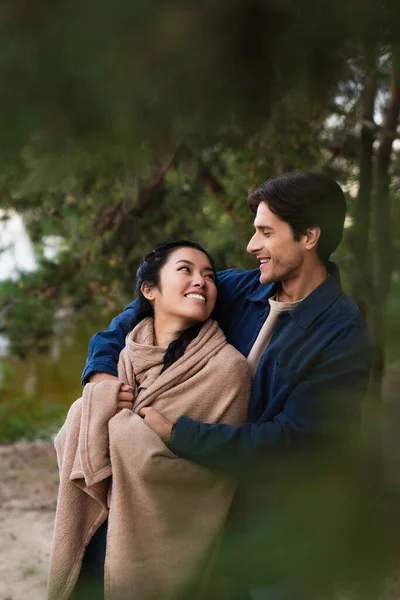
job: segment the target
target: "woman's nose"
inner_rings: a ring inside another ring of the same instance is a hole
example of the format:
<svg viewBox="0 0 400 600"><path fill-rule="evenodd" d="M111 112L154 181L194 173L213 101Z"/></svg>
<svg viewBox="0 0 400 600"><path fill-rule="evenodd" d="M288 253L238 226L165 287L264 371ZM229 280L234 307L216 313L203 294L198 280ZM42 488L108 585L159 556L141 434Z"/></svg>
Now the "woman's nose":
<svg viewBox="0 0 400 600"><path fill-rule="evenodd" d="M204 287L205 283L205 280L203 276L199 275L195 276L193 283L194 286L199 287Z"/></svg>

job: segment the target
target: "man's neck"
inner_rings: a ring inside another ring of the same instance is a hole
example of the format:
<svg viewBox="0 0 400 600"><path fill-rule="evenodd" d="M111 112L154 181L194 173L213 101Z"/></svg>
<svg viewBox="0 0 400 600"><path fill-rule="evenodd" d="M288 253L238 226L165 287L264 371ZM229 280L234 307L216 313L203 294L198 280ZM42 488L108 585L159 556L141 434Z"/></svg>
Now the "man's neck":
<svg viewBox="0 0 400 600"><path fill-rule="evenodd" d="M279 302L296 302L303 299L316 289L317 287L327 279L328 273L326 265L320 262L309 267L304 266L300 273L293 277L281 282L281 287L279 291Z"/></svg>

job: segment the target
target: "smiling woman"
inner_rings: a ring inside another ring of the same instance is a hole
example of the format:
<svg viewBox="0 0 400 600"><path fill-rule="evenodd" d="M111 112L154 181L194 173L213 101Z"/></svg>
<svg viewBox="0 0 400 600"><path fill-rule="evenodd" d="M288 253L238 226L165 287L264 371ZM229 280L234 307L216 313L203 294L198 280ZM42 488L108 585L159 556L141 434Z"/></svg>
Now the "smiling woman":
<svg viewBox="0 0 400 600"><path fill-rule="evenodd" d="M167 345L188 328L198 323L202 323L209 318L214 308L217 296L216 279L216 273L211 258L197 245L183 241L157 247L153 253L148 254L138 271L137 284L139 296L144 304L149 303L154 314L154 323L155 337L157 345ZM154 273L155 268L159 269Z"/></svg>
<svg viewBox="0 0 400 600"><path fill-rule="evenodd" d="M60 468L60 487L50 574L49 599L84 598L91 594L86 585L105 586L104 597L132 598L132 589L138 598L167 600L185 597L194 585L205 585L215 551L235 490L233 478L214 473L175 456L139 415L144 408L152 407L173 423L183 414L203 422L237 424L245 420L250 391L250 375L245 358L229 345L216 322L210 319L217 297L217 279L213 260L201 246L187 240L160 245L146 255L137 272L138 316L121 352L118 367L119 380L86 384L82 398L72 405L66 422L55 440ZM125 401L120 411L120 389L127 390L131 387L134 403ZM84 540L82 532L89 532Z"/></svg>

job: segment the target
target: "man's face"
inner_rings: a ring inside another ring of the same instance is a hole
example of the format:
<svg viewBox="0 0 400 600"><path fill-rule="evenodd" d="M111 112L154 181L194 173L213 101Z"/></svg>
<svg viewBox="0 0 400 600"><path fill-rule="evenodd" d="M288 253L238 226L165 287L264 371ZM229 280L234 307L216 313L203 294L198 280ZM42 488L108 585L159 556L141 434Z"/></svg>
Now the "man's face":
<svg viewBox="0 0 400 600"><path fill-rule="evenodd" d="M305 245L306 236L302 236L299 241L295 241L293 232L288 223L284 222L271 211L265 202L261 202L258 207L254 225L256 230L247 247L247 251L258 259L260 266L260 282L265 285L277 281L284 281L298 276L305 259L306 253Z"/></svg>

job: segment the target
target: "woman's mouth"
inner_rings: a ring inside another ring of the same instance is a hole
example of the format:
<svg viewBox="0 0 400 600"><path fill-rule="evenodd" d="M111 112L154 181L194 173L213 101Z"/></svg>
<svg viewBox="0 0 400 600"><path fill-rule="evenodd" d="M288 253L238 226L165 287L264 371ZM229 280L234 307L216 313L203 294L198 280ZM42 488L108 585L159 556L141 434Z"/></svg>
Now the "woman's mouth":
<svg viewBox="0 0 400 600"><path fill-rule="evenodd" d="M187 297L185 298L196 300L201 302L204 303L206 302L206 297L200 294L195 294L191 293L184 296Z"/></svg>

